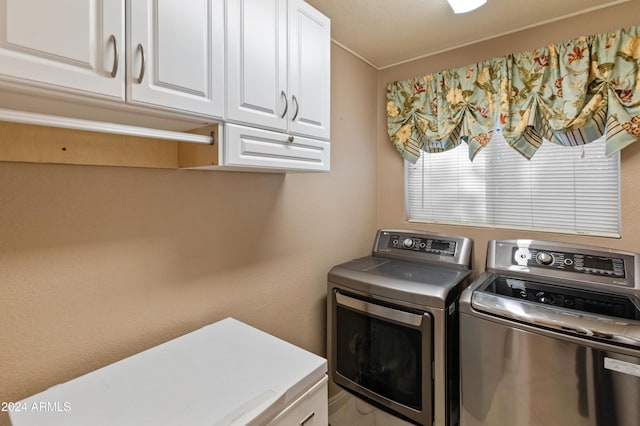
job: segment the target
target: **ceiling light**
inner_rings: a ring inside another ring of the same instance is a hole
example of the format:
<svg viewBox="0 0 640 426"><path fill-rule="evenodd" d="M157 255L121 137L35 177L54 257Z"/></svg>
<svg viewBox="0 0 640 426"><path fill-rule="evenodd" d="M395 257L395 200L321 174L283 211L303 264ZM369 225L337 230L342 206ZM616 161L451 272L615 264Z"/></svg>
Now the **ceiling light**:
<svg viewBox="0 0 640 426"><path fill-rule="evenodd" d="M481 6L486 3L486 0L447 0L453 10L456 14L469 12Z"/></svg>

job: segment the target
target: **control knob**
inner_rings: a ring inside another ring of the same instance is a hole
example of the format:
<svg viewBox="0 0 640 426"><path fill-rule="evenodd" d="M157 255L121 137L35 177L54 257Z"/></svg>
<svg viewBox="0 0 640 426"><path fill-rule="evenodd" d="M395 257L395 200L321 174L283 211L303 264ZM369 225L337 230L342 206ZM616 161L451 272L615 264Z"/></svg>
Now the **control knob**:
<svg viewBox="0 0 640 426"><path fill-rule="evenodd" d="M548 295L543 292L540 292L536 294L536 301L540 303L551 305L555 304L555 299L552 295Z"/></svg>
<svg viewBox="0 0 640 426"><path fill-rule="evenodd" d="M554 257L550 254L546 252L539 252L536 256L536 260L539 264L544 265L551 265L554 261Z"/></svg>
<svg viewBox="0 0 640 426"><path fill-rule="evenodd" d="M403 246L408 249L413 248L415 244L414 240L410 238L405 238L403 241Z"/></svg>

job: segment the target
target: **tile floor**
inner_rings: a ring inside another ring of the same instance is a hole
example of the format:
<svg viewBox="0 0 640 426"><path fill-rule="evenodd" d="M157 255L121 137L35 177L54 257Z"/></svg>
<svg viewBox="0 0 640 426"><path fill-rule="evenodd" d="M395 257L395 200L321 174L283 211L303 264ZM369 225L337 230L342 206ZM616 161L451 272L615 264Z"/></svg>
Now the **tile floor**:
<svg viewBox="0 0 640 426"><path fill-rule="evenodd" d="M386 412L374 407L367 403L344 391L331 398L329 405L329 426L411 426L411 424L395 417Z"/></svg>

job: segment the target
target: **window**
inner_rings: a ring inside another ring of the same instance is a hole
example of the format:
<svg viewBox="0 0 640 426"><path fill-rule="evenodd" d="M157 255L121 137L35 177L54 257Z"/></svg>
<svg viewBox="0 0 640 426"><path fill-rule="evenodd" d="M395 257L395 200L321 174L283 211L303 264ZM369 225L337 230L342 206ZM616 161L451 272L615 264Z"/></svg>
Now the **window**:
<svg viewBox="0 0 640 426"><path fill-rule="evenodd" d="M604 137L590 144L578 147L562 147L546 141L529 162L509 146L498 130L492 140L476 157L472 163L468 158L467 145L463 144L452 150L440 153L424 153L415 165L405 162L405 177L407 210L410 221L504 228L616 237L620 237L619 222L619 153L606 158Z"/></svg>

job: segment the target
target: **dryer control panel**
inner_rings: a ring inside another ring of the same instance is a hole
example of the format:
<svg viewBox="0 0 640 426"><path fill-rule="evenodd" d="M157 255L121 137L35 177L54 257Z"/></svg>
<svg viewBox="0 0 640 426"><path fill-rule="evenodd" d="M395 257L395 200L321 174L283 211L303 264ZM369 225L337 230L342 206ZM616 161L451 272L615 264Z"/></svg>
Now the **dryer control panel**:
<svg viewBox="0 0 640 426"><path fill-rule="evenodd" d="M446 256L454 256L457 243L453 240L449 240L428 238L424 238L420 236L396 234L392 234L388 241L389 247L405 250L430 253Z"/></svg>
<svg viewBox="0 0 640 426"><path fill-rule="evenodd" d="M373 249L374 256L395 258L421 262L455 264L470 268L472 246L473 242L468 238L456 236L418 231L384 229L378 231Z"/></svg>

